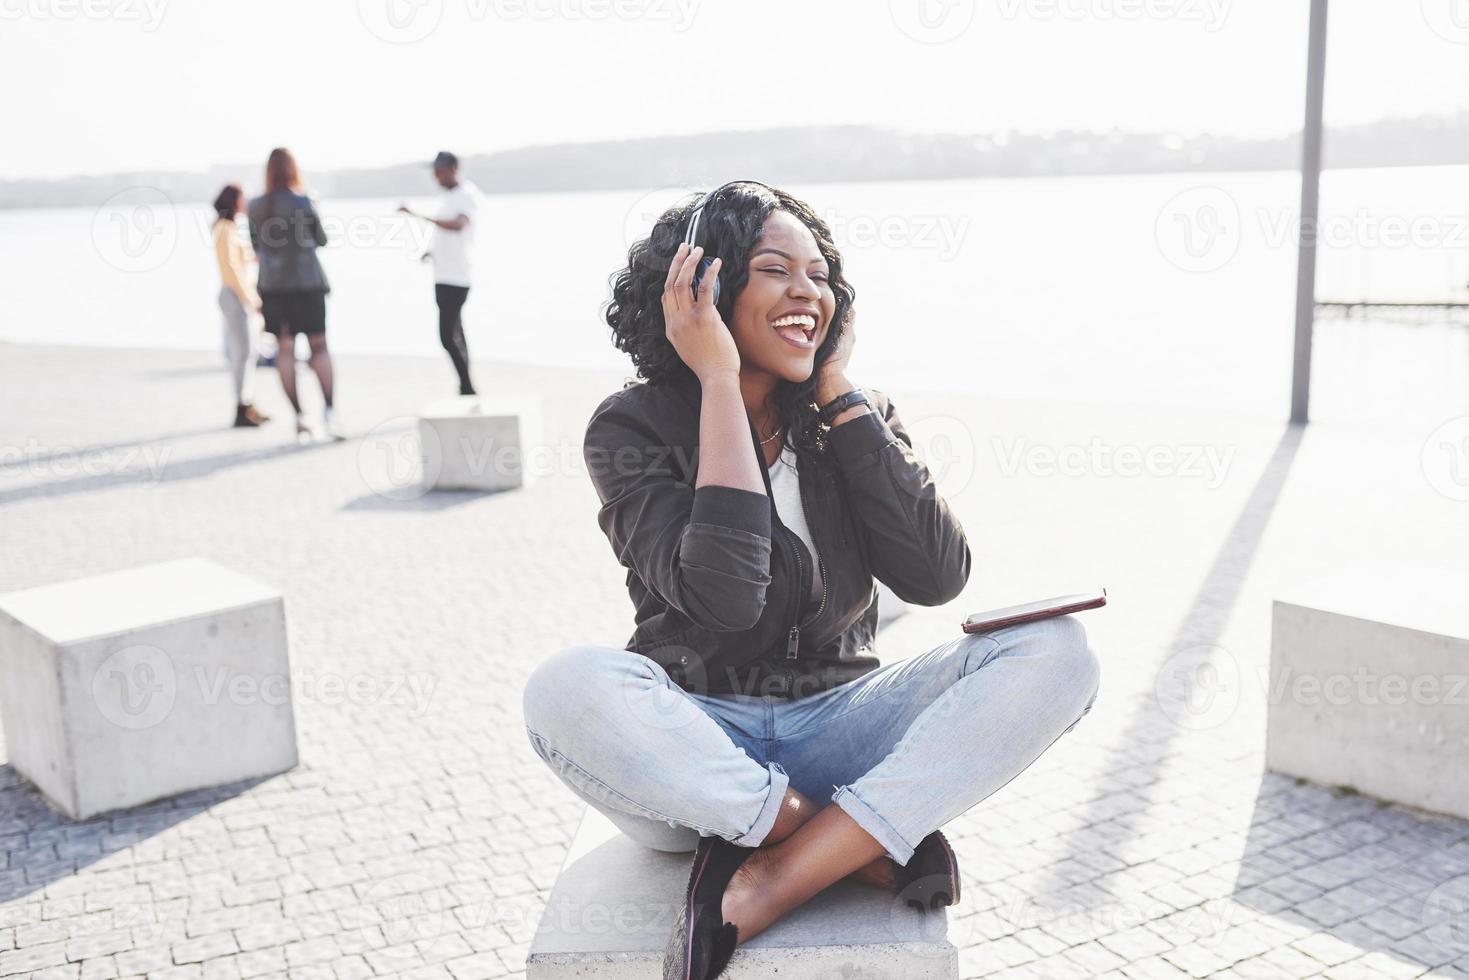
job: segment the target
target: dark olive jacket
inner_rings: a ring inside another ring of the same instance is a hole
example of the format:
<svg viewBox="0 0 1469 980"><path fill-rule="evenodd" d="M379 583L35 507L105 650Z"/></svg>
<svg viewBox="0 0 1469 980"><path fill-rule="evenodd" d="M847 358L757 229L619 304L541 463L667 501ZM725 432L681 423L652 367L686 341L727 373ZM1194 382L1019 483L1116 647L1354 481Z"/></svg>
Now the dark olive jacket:
<svg viewBox="0 0 1469 980"><path fill-rule="evenodd" d="M764 464L765 494L714 484L696 488L701 387L692 373L686 379L655 384L633 382L602 400L589 420L582 451L601 503L597 519L620 563L627 568L626 583L635 607L635 629L625 648L653 658L685 690L709 694L732 692L798 698L847 682L878 667L875 642L879 611L874 576L906 602L933 607L954 599L967 584L972 558L963 529L912 447L912 441L885 393L865 386L874 410L829 429L825 456L801 453L798 462L800 496L825 583L820 599L813 598L812 554L797 535L779 521ZM765 460L752 424L749 435L761 464Z"/></svg>
<svg viewBox="0 0 1469 980"><path fill-rule="evenodd" d="M259 262L257 289L262 293L329 292L330 287L316 250L327 244L327 236L313 202L307 195L288 190L280 190L255 197L246 207L251 241Z"/></svg>

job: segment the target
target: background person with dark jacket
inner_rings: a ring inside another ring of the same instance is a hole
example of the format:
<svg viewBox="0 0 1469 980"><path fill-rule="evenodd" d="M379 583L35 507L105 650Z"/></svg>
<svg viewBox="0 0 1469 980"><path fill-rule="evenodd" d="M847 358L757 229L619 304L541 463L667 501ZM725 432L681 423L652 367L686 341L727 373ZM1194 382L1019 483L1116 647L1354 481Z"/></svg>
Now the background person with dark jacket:
<svg viewBox="0 0 1469 980"><path fill-rule="evenodd" d="M855 340L852 291L826 225L807 204L761 183L739 182L664 213L615 279L606 315L614 337L645 379L603 399L588 424L584 453L602 505L598 519L626 573L638 623L626 649L594 644L564 648L537 665L523 693L524 721L532 746L569 788L635 839L662 850L696 849L688 887L666 951L665 976L691 980L719 974L735 947L848 874L926 909L955 903L961 894L957 862L939 828L1007 784L1091 710L1101 673L1081 623L1067 616L958 636L920 655L882 665L872 655L877 577L907 602L937 606L956 597L967 583L972 559L963 530L913 446L889 397L853 385L846 373ZM771 472L789 447L797 485ZM698 289L692 282L706 251L713 259Z"/></svg>
<svg viewBox="0 0 1469 980"><path fill-rule="evenodd" d="M320 384L324 405L324 428L334 438L342 438L333 413L333 367L326 343L325 300L330 287L315 250L327 244L327 237L311 198L304 193L298 166L288 150L280 147L271 151L266 166L266 192L251 201L247 209L251 240L259 261L259 290L266 330L278 339L277 369L285 393L295 412L297 437L313 435L303 418L296 382L295 334L305 334L311 349L309 363Z"/></svg>

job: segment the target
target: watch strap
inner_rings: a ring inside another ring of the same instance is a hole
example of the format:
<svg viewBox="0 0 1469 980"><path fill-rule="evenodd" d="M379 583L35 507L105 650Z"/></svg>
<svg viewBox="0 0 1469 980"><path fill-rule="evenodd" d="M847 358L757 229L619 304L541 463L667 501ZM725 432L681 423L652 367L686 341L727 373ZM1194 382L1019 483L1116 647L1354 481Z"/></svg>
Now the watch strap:
<svg viewBox="0 0 1469 980"><path fill-rule="evenodd" d="M871 403L866 393L860 388L855 388L833 399L819 409L819 416L823 422L830 424L835 417L847 409L857 405L865 404L870 406Z"/></svg>

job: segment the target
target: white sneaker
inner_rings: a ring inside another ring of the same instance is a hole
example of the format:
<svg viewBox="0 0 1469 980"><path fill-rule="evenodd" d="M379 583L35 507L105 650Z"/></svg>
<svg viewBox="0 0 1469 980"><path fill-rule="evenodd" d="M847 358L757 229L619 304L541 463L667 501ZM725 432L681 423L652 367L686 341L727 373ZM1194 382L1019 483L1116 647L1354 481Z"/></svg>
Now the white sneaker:
<svg viewBox="0 0 1469 980"><path fill-rule="evenodd" d="M324 410L324 428L327 435L334 441L344 441L347 437L340 425L334 413L331 409Z"/></svg>

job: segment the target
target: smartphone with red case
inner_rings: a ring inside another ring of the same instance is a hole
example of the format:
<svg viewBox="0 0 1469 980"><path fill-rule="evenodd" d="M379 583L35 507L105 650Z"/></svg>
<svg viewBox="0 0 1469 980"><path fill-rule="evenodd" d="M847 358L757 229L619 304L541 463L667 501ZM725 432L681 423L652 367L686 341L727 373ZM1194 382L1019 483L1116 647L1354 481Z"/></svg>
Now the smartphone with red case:
<svg viewBox="0 0 1469 980"><path fill-rule="evenodd" d="M973 614L962 623L964 633L980 633L1019 623L1024 623L1100 607L1106 605L1106 591L1104 587L1096 592L1065 595Z"/></svg>

